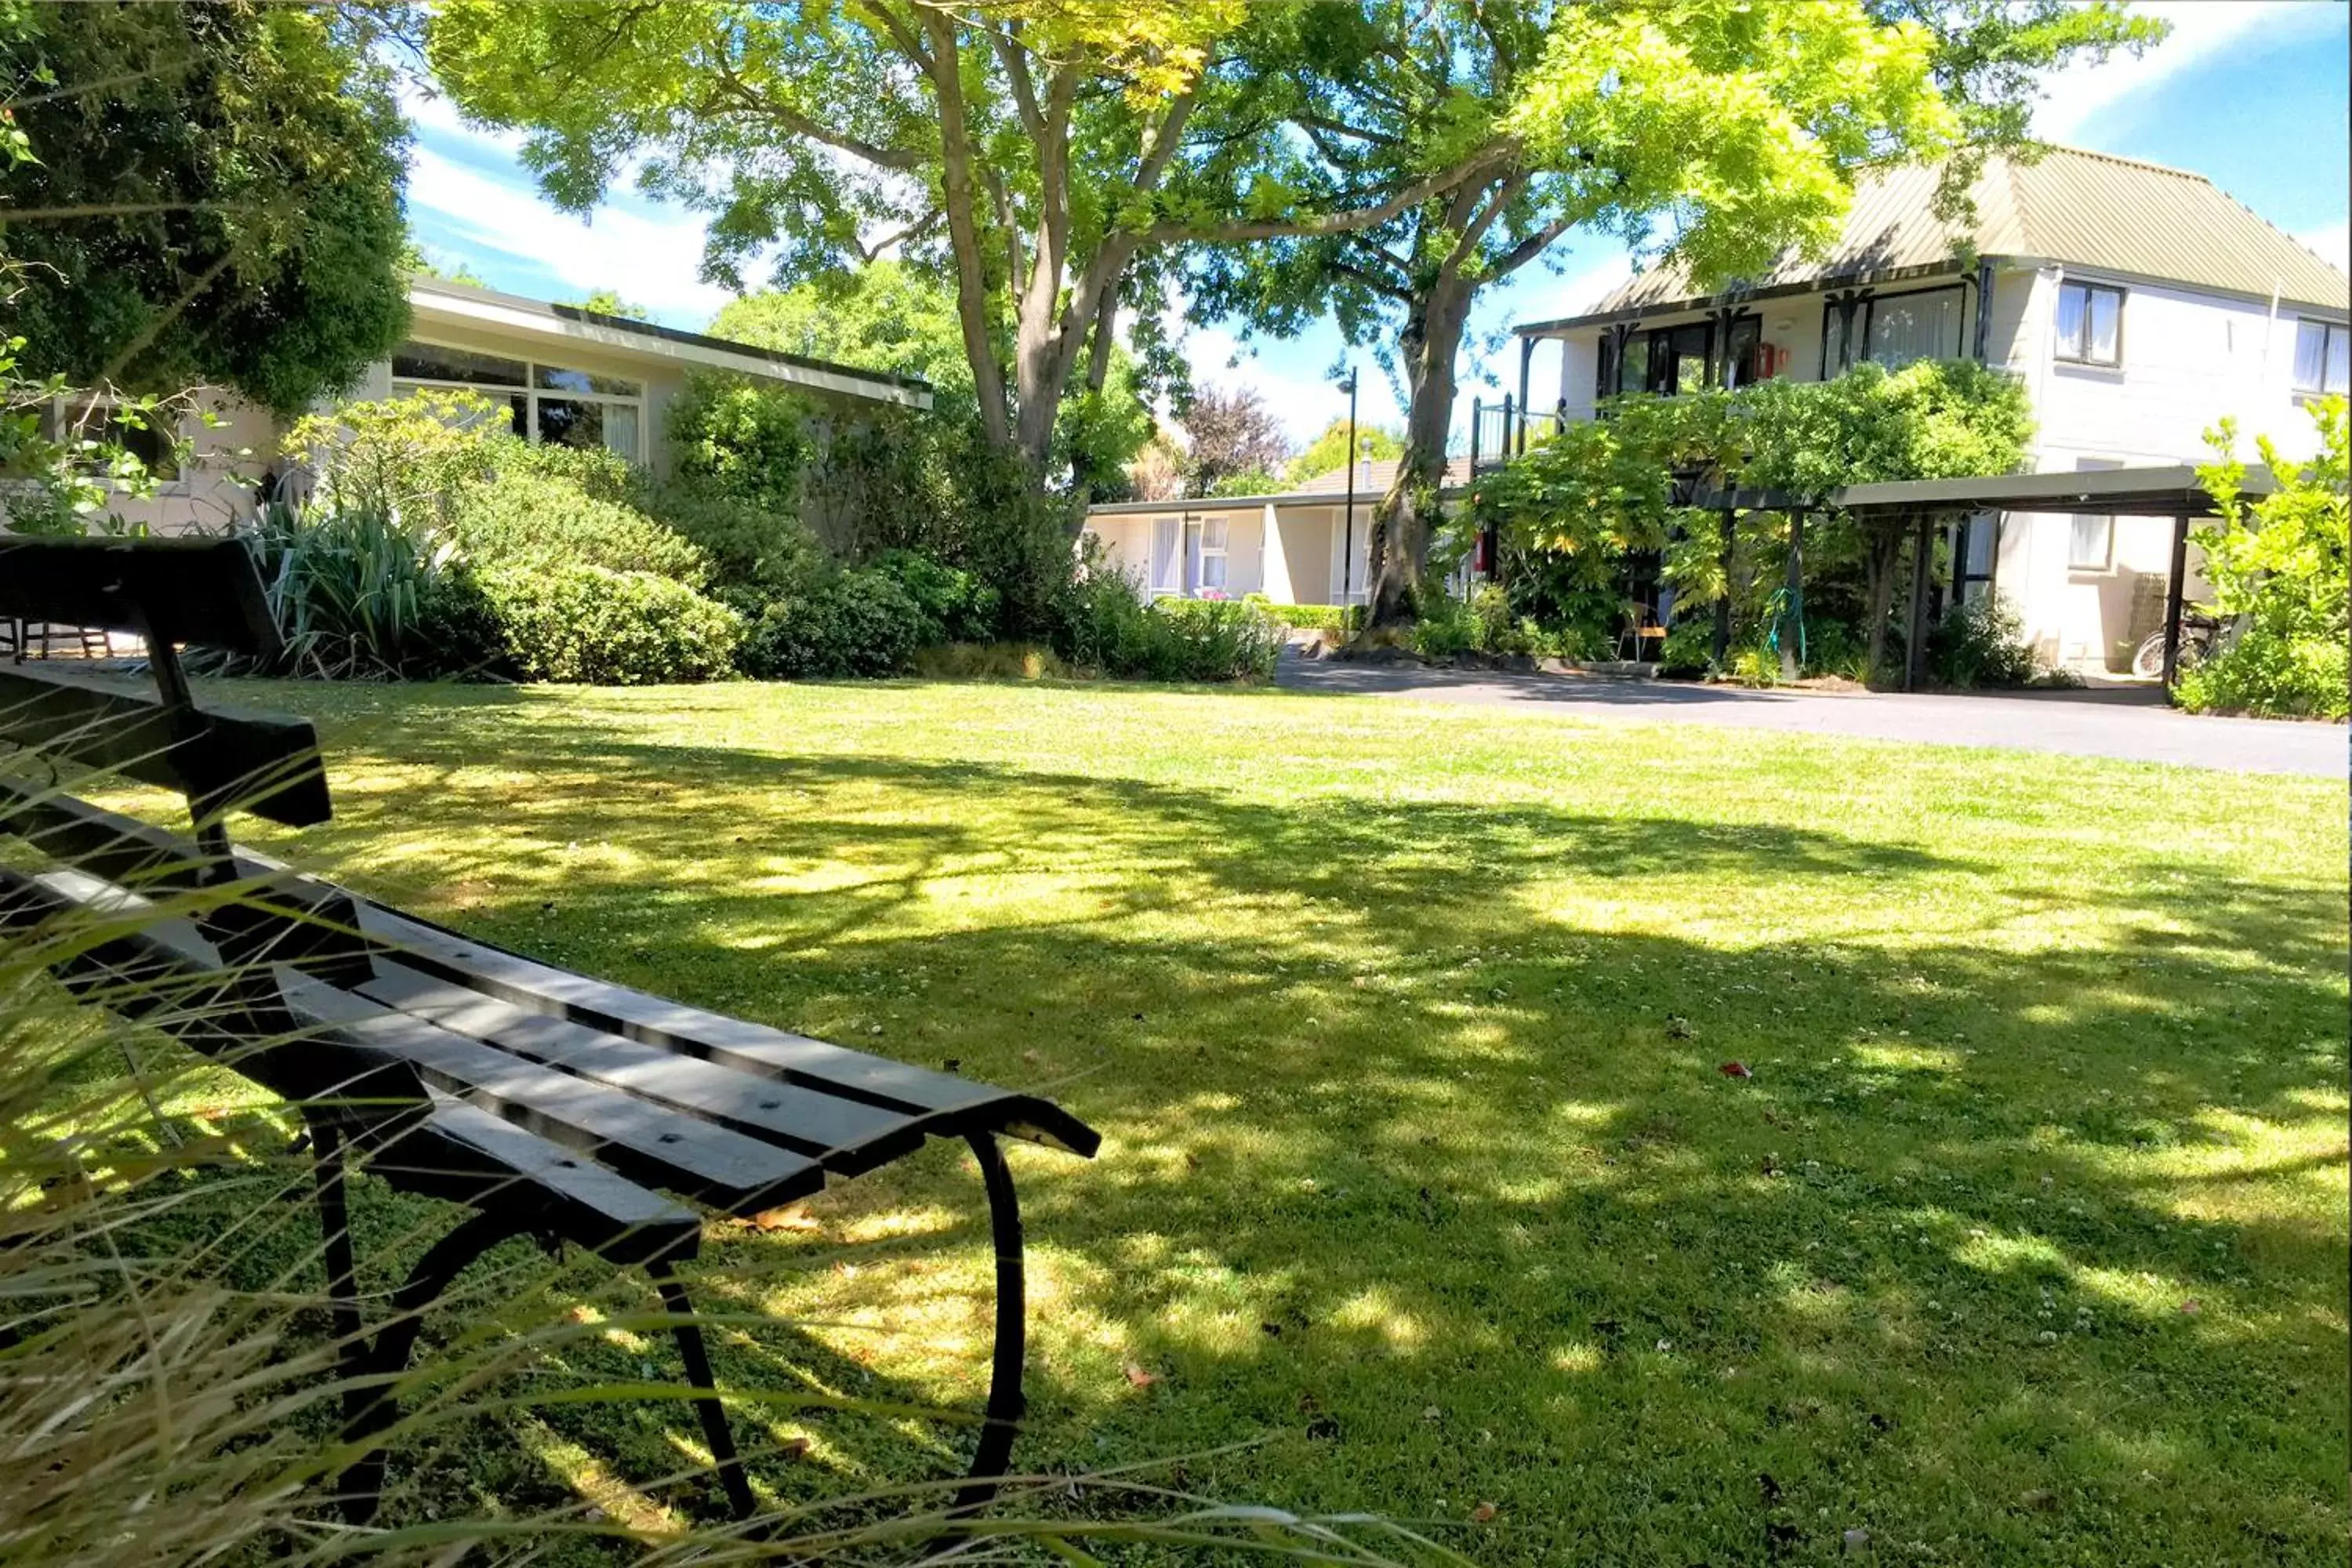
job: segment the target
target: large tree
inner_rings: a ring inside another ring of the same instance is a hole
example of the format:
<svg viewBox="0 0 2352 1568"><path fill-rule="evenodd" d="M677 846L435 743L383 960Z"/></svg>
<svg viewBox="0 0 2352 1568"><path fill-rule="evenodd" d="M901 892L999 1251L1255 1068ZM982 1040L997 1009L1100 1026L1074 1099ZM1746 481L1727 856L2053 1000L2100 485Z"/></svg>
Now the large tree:
<svg viewBox="0 0 2352 1568"><path fill-rule="evenodd" d="M1285 179L1314 200L1441 166L1473 172L1381 224L1274 241L1249 250L1198 250L1191 278L1198 306L1281 335L1330 312L1349 341L1370 346L1407 392L1403 458L1372 522L1374 631L1411 620L1433 523L1465 335L1477 291L1542 258L1571 233L1598 234L1681 262L1709 284L1759 270L1786 247L1816 247L1835 236L1857 171L1871 162L1966 155L2023 134L2022 98L2038 70L2074 52L2146 40L2114 7L1981 0L1825 0L1760 5L1739 0L1368 0L1310 9L1294 30L1255 29L1258 66L1294 84Z"/></svg>
<svg viewBox="0 0 2352 1568"><path fill-rule="evenodd" d="M1227 392L1212 386L1196 390L1180 411L1180 422L1189 441L1185 465L1189 491L1195 496L1234 492L1234 484L1246 479L1257 491L1269 490L1290 456L1290 444L1281 421L1255 389L1245 386Z"/></svg>
<svg viewBox="0 0 2352 1568"><path fill-rule="evenodd" d="M427 53L439 80L474 121L526 132L525 156L553 199L575 209L592 205L624 167L635 167L642 188L713 214L707 274L740 287L746 267L774 247L774 281L784 286L894 254L950 278L979 416L990 440L1045 474L1064 389L1104 386L1123 288L1139 256L1175 242L1234 240L1381 222L1446 184L1415 170L1301 195L1265 174L1262 143L1276 134L1287 84L1271 80L1233 41L1259 24L1239 0L1142 0L1110 7L1078 0L1022 0L962 9L930 0L845 0L837 5L604 3L551 7L450 0L433 22Z"/></svg>
<svg viewBox="0 0 2352 1568"><path fill-rule="evenodd" d="M0 96L29 155L0 174L0 253L16 264L8 308L26 373L140 392L173 391L198 382L224 384L283 413L346 386L400 339L407 321L401 196L406 132L362 26L337 11L250 3L8 6L0 18Z"/></svg>

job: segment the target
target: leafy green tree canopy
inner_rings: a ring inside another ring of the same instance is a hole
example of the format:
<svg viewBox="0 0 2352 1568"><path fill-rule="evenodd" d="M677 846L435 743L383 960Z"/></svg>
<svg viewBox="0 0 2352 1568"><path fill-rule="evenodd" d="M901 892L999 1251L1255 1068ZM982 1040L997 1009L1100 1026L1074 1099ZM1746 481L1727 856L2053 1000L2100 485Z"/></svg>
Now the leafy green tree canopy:
<svg viewBox="0 0 2352 1568"><path fill-rule="evenodd" d="M225 385L283 413L344 388L402 337L407 323L401 194L406 132L365 28L340 11L223 0L209 5L14 5L0 20L0 94L30 155L5 169L0 251L22 265L10 309L26 374L146 392L174 391L198 382Z"/></svg>
<svg viewBox="0 0 2352 1568"><path fill-rule="evenodd" d="M1288 465L1286 477L1294 484L1340 468L1348 459L1349 424L1344 417L1335 420ZM1404 443L1402 431L1385 426L1360 423L1356 428L1359 458L1392 459L1402 456Z"/></svg>

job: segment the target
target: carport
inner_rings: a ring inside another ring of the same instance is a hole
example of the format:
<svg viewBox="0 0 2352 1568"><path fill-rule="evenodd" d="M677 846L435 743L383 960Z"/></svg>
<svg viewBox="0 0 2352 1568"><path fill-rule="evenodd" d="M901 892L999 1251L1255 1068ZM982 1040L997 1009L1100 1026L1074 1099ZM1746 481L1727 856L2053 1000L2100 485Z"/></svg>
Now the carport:
<svg viewBox="0 0 2352 1568"><path fill-rule="evenodd" d="M2170 517L2174 523L2166 597L2162 683L2168 693L2177 678L2190 522L2221 515L2193 466L2165 466L1875 483L1843 487L1813 502L1757 490L1716 491L1695 498L1694 506L1728 517L1738 510L1787 513L1792 521L1787 583L1793 591L1801 585L1803 520L1808 513L1843 512L1866 526L1911 527L1916 542L1908 606L1903 689L1916 690L1922 672L1931 586L1933 534L1938 527L1989 513L2041 512L2114 517ZM2269 496L2276 488L2267 467L2252 464L2245 469L2238 493L2249 500ZM1718 637L1728 634L1727 618L1718 618ZM1794 655L1783 645L1784 662Z"/></svg>

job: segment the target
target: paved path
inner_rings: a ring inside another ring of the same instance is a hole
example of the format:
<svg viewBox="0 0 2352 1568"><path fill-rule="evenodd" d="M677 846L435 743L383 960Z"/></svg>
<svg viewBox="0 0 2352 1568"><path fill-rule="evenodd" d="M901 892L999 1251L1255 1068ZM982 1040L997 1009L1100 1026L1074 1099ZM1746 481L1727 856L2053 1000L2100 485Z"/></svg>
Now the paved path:
<svg viewBox="0 0 2352 1568"><path fill-rule="evenodd" d="M1338 694L1361 694L1544 710L1600 721L1709 724L1883 740L2019 749L2257 773L2347 776L2347 731L2343 725L2197 717L2171 710L2148 689L1974 695L1832 694L1749 690L1676 682L1359 665L1302 658L1295 648L1286 651L1276 681L1290 690Z"/></svg>

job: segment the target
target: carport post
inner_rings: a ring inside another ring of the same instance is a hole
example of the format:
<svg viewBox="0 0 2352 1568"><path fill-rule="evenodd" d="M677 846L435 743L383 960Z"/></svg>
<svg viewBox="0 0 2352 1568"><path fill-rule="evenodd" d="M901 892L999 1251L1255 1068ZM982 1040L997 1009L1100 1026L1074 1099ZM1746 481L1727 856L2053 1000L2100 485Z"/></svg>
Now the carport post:
<svg viewBox="0 0 2352 1568"><path fill-rule="evenodd" d="M1790 540L1784 584L1786 608L1783 613L1789 625L1785 624L1779 641L1782 679L1794 682L1801 674L1800 644L1802 638L1801 599L1804 510L1796 509L1790 513Z"/></svg>
<svg viewBox="0 0 2352 1568"><path fill-rule="evenodd" d="M2178 670L2189 519L2185 514L2175 517L2168 575L2161 678L2164 689L2168 695L2175 686Z"/></svg>
<svg viewBox="0 0 2352 1568"><path fill-rule="evenodd" d="M1734 514L1727 510L1719 514L1720 564L1725 577L1724 591L1715 603L1711 652L1713 663L1720 669L1727 660L1732 630L1731 574L1734 562L1735 532Z"/></svg>

